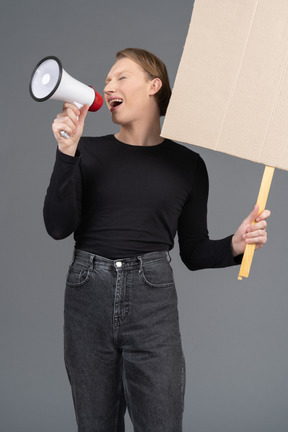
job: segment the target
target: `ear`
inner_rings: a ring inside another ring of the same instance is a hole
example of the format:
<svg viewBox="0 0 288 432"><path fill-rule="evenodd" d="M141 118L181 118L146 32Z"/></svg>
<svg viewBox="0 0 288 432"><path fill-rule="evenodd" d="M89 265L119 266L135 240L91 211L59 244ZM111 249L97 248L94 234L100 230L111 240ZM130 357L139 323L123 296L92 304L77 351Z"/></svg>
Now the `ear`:
<svg viewBox="0 0 288 432"><path fill-rule="evenodd" d="M152 95L156 94L161 88L162 86L162 82L160 78L154 78L150 83L150 93L148 94Z"/></svg>

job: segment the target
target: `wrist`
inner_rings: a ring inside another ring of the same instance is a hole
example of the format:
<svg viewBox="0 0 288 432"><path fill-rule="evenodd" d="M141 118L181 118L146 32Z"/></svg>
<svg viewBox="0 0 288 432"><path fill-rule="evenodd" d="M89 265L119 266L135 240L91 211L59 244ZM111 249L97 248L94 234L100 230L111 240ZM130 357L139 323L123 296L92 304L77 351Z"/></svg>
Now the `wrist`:
<svg viewBox="0 0 288 432"><path fill-rule="evenodd" d="M59 151L62 153L72 157L76 157L75 156L77 149L77 145L76 147L68 146L64 146L59 144L58 147Z"/></svg>
<svg viewBox="0 0 288 432"><path fill-rule="evenodd" d="M237 249L237 243L235 239L235 235L234 234L231 240L231 247L232 255L234 258L242 253L239 249L238 247Z"/></svg>

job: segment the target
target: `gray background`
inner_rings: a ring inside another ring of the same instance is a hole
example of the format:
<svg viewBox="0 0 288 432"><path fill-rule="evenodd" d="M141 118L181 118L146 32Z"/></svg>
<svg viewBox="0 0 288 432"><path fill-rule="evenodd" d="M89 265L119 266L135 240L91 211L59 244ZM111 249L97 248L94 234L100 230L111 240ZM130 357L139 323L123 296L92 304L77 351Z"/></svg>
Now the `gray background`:
<svg viewBox="0 0 288 432"><path fill-rule="evenodd" d="M1 73L1 144L0 148L1 228L0 357L0 430L4 432L76 432L72 402L62 356L62 339L64 282L73 247L72 238L57 242L49 238L45 231L42 219L43 200L54 160L56 146L50 125L63 103L56 101L35 103L29 95L28 88L31 72L38 61L49 54L60 57L66 71L76 78L102 91L106 74L112 65L117 50L129 46L145 48L160 56L167 64L172 85L175 78L190 20L193 0L155 0L140 1L132 0L54 0L44 1L2 0L0 13ZM256 254L249 279L237 282L238 268L189 272L180 261L176 244L172 256L178 291L182 333L187 365L187 384L184 421L184 432L283 432L288 430L288 387L287 300L287 261L288 173L276 170L268 202L272 215L269 225L269 244ZM218 238L232 233L251 210L256 200L264 166L206 150L196 149L206 161L210 177L209 224L211 238ZM116 132L117 128L111 123L109 111L104 107L99 113L88 113L85 134L95 135ZM128 431L133 430L128 419Z"/></svg>

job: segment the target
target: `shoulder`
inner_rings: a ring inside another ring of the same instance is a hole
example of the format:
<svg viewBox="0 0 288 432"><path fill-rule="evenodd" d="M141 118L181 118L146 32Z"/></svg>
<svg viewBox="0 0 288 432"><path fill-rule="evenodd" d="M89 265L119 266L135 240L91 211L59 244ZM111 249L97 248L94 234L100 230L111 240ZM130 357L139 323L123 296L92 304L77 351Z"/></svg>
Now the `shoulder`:
<svg viewBox="0 0 288 432"><path fill-rule="evenodd" d="M187 147L183 144L173 141L169 139L165 139L164 143L163 143L167 149L169 149L177 154L181 156L186 157L193 159L197 159L199 156L199 154L194 151L190 148Z"/></svg>
<svg viewBox="0 0 288 432"><path fill-rule="evenodd" d="M167 150L170 154L173 159L180 162L184 165L191 168L195 169L198 165L205 166L205 163L200 154L196 152L191 148L184 145L168 139L163 142L163 148Z"/></svg>

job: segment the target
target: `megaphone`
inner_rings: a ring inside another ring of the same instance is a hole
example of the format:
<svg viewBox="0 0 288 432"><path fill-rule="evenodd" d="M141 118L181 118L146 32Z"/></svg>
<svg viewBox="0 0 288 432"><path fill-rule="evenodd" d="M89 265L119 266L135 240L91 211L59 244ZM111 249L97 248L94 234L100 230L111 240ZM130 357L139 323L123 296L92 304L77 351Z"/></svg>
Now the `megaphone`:
<svg viewBox="0 0 288 432"><path fill-rule="evenodd" d="M45 101L49 99L61 100L67 102L73 103L80 109L85 104L89 104L89 111L95 112L100 109L103 103L103 97L90 86L88 86L73 78L64 70L60 61L56 56L50 56L44 58L38 62L32 73L29 89L33 99L39 102ZM66 134L64 131L63 136Z"/></svg>

